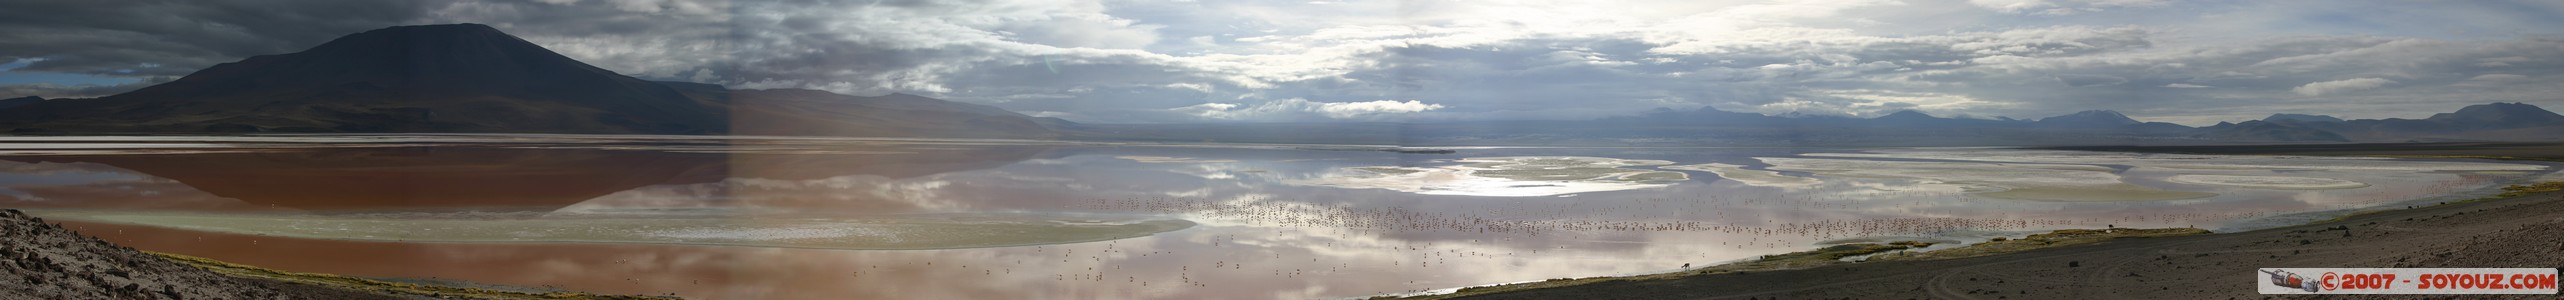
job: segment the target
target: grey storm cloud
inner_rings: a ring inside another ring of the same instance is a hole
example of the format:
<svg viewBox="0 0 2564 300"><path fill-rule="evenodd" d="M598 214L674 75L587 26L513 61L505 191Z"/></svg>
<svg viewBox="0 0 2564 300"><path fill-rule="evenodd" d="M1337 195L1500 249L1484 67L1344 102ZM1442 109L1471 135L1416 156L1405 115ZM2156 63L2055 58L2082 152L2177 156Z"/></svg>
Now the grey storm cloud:
<svg viewBox="0 0 2564 300"><path fill-rule="evenodd" d="M247 56L295 51L346 34L393 24L487 23L591 64L644 78L718 83L737 88L810 88L862 95L913 93L1086 122L1404 121L1597 118L1663 108L1864 116L1914 109L1937 115L2040 117L2091 109L2116 109L2142 119L2204 124L2281 112L2329 114L2347 117L2405 117L2496 100L2564 107L2555 81L2564 77L2564 23L2564 5L2535 2L2430 5L2390 2L2358 3L2382 9L2351 11L2306 8L2332 2L2246 4L2173 1L1753 1L1738 3L1645 0L1551 3L1424 0L1376 1L864 0L723 1L719 0L238 1L0 1L1 59L40 59L19 70L157 80ZM0 86L0 92L51 95L105 92L118 88L37 83ZM2436 32L2381 25L2451 24Z"/></svg>
<svg viewBox="0 0 2564 300"><path fill-rule="evenodd" d="M250 56L297 51L346 34L395 25L420 17L423 12L418 1L274 0L217 1L25 0L0 0L0 40L0 60L43 58L17 70L143 76L181 75L218 63L234 61Z"/></svg>

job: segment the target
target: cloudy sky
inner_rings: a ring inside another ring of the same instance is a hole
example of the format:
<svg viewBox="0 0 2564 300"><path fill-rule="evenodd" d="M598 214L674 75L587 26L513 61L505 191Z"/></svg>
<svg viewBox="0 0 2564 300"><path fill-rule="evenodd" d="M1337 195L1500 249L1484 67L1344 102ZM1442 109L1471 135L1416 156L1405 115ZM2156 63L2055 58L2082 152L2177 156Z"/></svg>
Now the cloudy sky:
<svg viewBox="0 0 2564 300"><path fill-rule="evenodd" d="M2329 114L2349 118L2419 117L2486 102L2522 102L2564 110L2564 18L2564 2L2037 0L1869 1L1330 0L1312 1L931 0L492 0L486 1L264 0L212 1L0 0L0 91L0 97L38 95L56 98L113 94L247 56L298 51L341 35L398 24L485 23L601 67L650 79L716 83L738 88L812 88L859 95L912 93L1085 122L1194 122L1409 121L1597 118L1665 108L1867 116L1909 109L1945 116L2043 117L2091 109L2118 110L2140 119L2202 125L2285 112Z"/></svg>

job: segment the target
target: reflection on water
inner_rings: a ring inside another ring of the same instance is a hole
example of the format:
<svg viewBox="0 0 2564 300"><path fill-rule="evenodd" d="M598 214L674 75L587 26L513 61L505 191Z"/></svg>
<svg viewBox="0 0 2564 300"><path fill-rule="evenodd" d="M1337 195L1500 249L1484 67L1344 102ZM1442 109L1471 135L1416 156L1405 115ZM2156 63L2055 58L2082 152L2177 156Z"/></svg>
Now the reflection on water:
<svg viewBox="0 0 2564 300"><path fill-rule="evenodd" d="M2215 157L2159 157L1989 150L1941 151L1834 149L1474 149L1451 155L1245 147L1195 148L1145 146L794 142L790 147L737 141L721 144L610 143L544 144L509 138L506 142L347 148L272 147L254 151L15 156L0 162L0 200L13 207L347 220L373 216L483 213L540 218L713 218L727 224L754 224L783 236L837 231L793 226L792 216L828 215L841 220L884 220L935 214L1080 214L1184 219L1197 226L1126 239L1046 245L936 250L855 250L726 246L567 243L425 243L288 238L246 230L207 232L93 222L74 222L82 231L141 248L292 270L371 276L433 278L636 294L665 294L720 299L964 298L1295 298L1351 296L1553 278L1651 272L1803 249L1827 241L1861 238L1921 238L1969 240L2054 228L2191 226L2219 229L2274 215L2373 206L2471 190L2552 172L2543 166L2372 160L2247 159L2218 164ZM1311 185L1307 182L1500 169L1509 187L1607 178L1645 188L1577 191L1570 197L1492 197L1414 190ZM1985 168L2031 168L2073 173L2074 183L2211 195L2148 201L2033 201L1984 196L2025 185L2022 179L1986 178ZM1789 159L1878 168L1925 163L1941 172L1842 172ZM1502 157L1591 157L1607 163L1476 165ZM2271 168L2205 168L2230 164Z"/></svg>
<svg viewBox="0 0 2564 300"><path fill-rule="evenodd" d="M672 244L877 250L940 249L1025 246L1110 240L1143 236L1190 227L1192 223L1178 219L1136 216L1047 213L989 213L842 215L766 214L744 219L740 214L630 214L533 216L485 213L385 213L320 215L292 213L204 213L156 211L82 210L32 210L28 212L62 220L137 225L214 232L300 238L406 242L483 243L603 243Z"/></svg>
<svg viewBox="0 0 2564 300"><path fill-rule="evenodd" d="M1350 168L1361 172L1342 172L1294 182L1308 185L1351 188L1373 188L1422 194L1501 197L1548 196L1579 193L1658 188L1689 178L1684 173L1623 168L1672 164L1667 161L1564 156L1545 157L1479 157L1453 160L1461 164L1433 167L1411 167L1381 166Z"/></svg>
<svg viewBox="0 0 2564 300"><path fill-rule="evenodd" d="M739 155L666 150L673 147L621 147L634 150L598 149L594 147L520 146L446 147L297 148L207 153L0 156L8 170L34 169L115 172L131 177L171 181L254 208L315 210L413 209L420 208L551 209L580 203L602 196L654 185L716 182L738 179L767 180L802 180L860 176L882 178L909 177L998 166L1029 158L1048 149L1037 147L984 147L964 149L913 147L881 147L918 152L891 154L779 154ZM14 173L18 176L62 178L58 175ZM99 188L128 189L132 186L111 186ZM107 199L115 197L76 197L80 199Z"/></svg>
<svg viewBox="0 0 2564 300"><path fill-rule="evenodd" d="M2203 198L2217 195L2206 192L2166 190L2129 183L2112 168L2090 165L2031 164L1846 159L1760 158L1763 162L1772 164L1774 170L1807 172L1838 177L1878 177L1911 179L1992 188L1976 195L1996 198L2041 201L2098 202L2103 201L2154 201Z"/></svg>

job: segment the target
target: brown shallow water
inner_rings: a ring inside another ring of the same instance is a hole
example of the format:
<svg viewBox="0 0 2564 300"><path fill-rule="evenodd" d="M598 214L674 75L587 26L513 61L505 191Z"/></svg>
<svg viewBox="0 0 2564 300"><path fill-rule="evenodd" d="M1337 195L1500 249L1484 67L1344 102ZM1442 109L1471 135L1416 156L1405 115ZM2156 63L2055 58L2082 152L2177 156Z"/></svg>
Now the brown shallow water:
<svg viewBox="0 0 2564 300"><path fill-rule="evenodd" d="M912 214L1094 214L1181 219L1197 226L1135 238L1036 246L927 250L862 250L614 243L389 242L294 238L81 222L82 230L125 245L287 270L367 276L445 279L626 294L667 294L716 299L975 298L1292 298L1345 297L1552 278L1653 272L1810 248L1826 241L1853 239L1971 240L2051 229L2112 226L2242 228L2283 215L2373 206L2470 191L2552 171L2499 172L2415 170L2372 162L2321 162L2361 166L2343 169L2238 170L2131 166L2114 161L2067 168L2150 188L2216 194L2212 197L2156 201L2033 201L1985 197L1986 187L1907 177L1835 177L1789 171L1757 176L1803 176L1787 185L1726 180L1701 170L1674 181L1514 182L1443 178L1456 184L1421 184L1405 190L1303 184L1347 176L1379 176L1363 166L1451 167L1464 157L1579 156L1768 168L1759 158L1871 149L1471 149L1455 155L1292 149L1281 147L1173 147L1065 144L775 140L721 142L503 139L445 143L391 143L364 146L257 143L181 151L27 152L0 156L0 203L19 208L286 214L449 220L483 218L552 220L585 216L717 218L752 227L790 218L881 219ZM2264 175L2339 178L2367 183L2368 187L2320 190L2259 189L2167 183L2161 179L2178 174ZM724 234L793 237L807 232L765 228ZM1528 191L1575 191L1569 194L1511 197Z"/></svg>

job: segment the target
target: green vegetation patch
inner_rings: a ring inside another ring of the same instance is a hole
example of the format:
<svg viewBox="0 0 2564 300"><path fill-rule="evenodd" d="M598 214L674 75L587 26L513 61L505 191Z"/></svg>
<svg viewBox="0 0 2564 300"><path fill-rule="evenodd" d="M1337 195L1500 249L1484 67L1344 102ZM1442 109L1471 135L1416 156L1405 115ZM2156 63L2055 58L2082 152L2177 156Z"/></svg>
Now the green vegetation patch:
<svg viewBox="0 0 2564 300"><path fill-rule="evenodd" d="M2002 238L1957 248L1918 252L1909 252L1877 255L1867 258L1874 261L1928 260L1974 257L2095 243L2114 239L2181 236L2211 234L2208 230L2192 228L2170 228L2148 229L2118 228L2114 229L2067 229L2032 235L2019 239Z"/></svg>
<svg viewBox="0 0 2564 300"><path fill-rule="evenodd" d="M1464 288L1448 294L1401 297L1377 297L1373 299L1443 299L1514 291L1553 288L1611 281L1664 280L1723 273L1805 269L1832 265L1861 263L1844 261L1848 257L1870 255L1862 262L1888 260L1928 260L1973 257L2093 243L2121 238L2163 237L2210 234L2207 230L2191 228L2165 228L2157 229L2068 229L2033 235L2020 239L2001 239L1957 248L1918 252L1903 252L1899 251L1928 247L1933 243L1914 241L1902 241L1883 244L1869 243L1835 245L1814 250L1766 256L1753 260L1669 273L1644 275L1554 279L1538 282Z"/></svg>
<svg viewBox="0 0 2564 300"><path fill-rule="evenodd" d="M204 269L228 276L272 280L385 295L418 298L451 299L678 299L673 297L618 295L605 295L563 291L519 291L404 283L327 274L291 272L230 263L199 257L167 253L144 251L150 254L172 261Z"/></svg>
<svg viewBox="0 0 2564 300"><path fill-rule="evenodd" d="M1841 260L1847 257L1884 253L1894 251L1927 247L1933 243L1914 241L1900 241L1885 244L1873 243L1846 244L1830 246L1814 250L1766 256L1753 260L1687 270L1679 272L1631 276L1616 276L1577 278L1562 278L1536 282L1463 288L1448 294L1407 297L1376 297L1373 299L1444 299L1504 292L1570 286L1611 281L1636 280L1667 280L1699 275L1740 272L1802 269L1833 265L1854 263Z"/></svg>
<svg viewBox="0 0 2564 300"><path fill-rule="evenodd" d="M2509 185L2502 188L2503 192L2498 194L2470 199L2444 202L2439 204L2454 204L2513 198L2548 192L2564 191L2564 181L2551 181L2538 183ZM2344 219L2360 214L2356 213L2333 219L2334 220Z"/></svg>
<svg viewBox="0 0 2564 300"><path fill-rule="evenodd" d="M1842 259L1848 257L1877 254L1894 251L1929 247L1932 243L1916 241L1900 241L1885 244L1867 243L1834 245L1815 250L1766 256L1751 261L1713 266L1694 270L1696 274L1709 274L1739 272L1799 269L1845 263Z"/></svg>
<svg viewBox="0 0 2564 300"><path fill-rule="evenodd" d="M2462 200L2443 202L2439 205L2467 203L2503 199L2521 197L2535 194L2564 191L2564 181L2552 181L2527 184L2508 185L2502 188L2503 192L2495 195ZM2360 216L2386 212L2394 209L2377 209L2349 213L2329 219L2306 223L2313 224L2336 222Z"/></svg>
<svg viewBox="0 0 2564 300"><path fill-rule="evenodd" d="M2506 198L2518 197L2541 193L2564 191L2564 181L2552 181L2550 182L2543 182L2521 185L2512 185L2501 188L2504 192L2493 197Z"/></svg>

